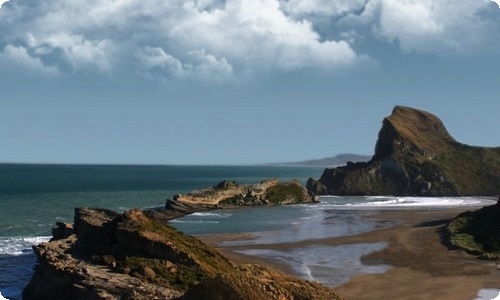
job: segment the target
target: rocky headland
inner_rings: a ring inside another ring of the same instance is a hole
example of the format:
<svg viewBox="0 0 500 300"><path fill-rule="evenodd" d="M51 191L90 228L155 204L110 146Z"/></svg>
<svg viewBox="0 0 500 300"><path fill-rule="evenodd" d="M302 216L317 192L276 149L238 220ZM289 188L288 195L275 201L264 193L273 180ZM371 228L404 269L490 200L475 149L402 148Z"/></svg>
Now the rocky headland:
<svg viewBox="0 0 500 300"><path fill-rule="evenodd" d="M277 179L269 179L256 184L240 185L233 181L223 181L215 186L199 190L183 195L174 195L173 200L167 200L167 209L174 209L180 206L180 210L184 206L188 209L208 209L241 206L276 205L286 204L309 203L317 202L317 198L310 194L302 185L298 180L282 183Z"/></svg>
<svg viewBox="0 0 500 300"><path fill-rule="evenodd" d="M166 223L171 219L194 211L218 208L228 205L263 205L267 203L292 203L303 201L311 202L312 198L298 182L281 184L276 179L255 185L240 186L232 182L225 181L214 187L184 195L178 195L175 200L168 200L166 208L143 211L135 209L120 214L109 210L96 208L75 208L74 224L57 223L51 241L33 247L38 260L32 279L23 292L23 300L34 300L83 299L87 300L130 299L229 299L233 300L288 299L342 299L330 289L319 284L301 280L258 265L235 265L217 251L199 240L178 231Z"/></svg>
<svg viewBox="0 0 500 300"><path fill-rule="evenodd" d="M500 147L478 147L466 145L458 142L450 135L439 118L428 112L407 107L396 106L393 110L391 115L384 119L375 148L375 154L369 162L348 163L344 166L326 169L319 180L309 179L307 185L308 190L313 194L320 195L387 195L434 196L500 195Z"/></svg>

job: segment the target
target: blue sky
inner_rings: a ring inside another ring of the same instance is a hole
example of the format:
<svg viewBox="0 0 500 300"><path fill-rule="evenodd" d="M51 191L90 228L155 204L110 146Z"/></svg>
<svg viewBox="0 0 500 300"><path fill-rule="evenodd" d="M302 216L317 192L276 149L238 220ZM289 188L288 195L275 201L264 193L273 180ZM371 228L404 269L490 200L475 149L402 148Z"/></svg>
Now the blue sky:
<svg viewBox="0 0 500 300"><path fill-rule="evenodd" d="M456 139L467 144L500 147L500 85L498 81L500 62L500 8L490 0L226 0L152 0L148 1L130 0L100 1L96 0L10 0L0 7L0 162L151 164L247 164L292 161L326 157L341 153L372 154L382 119L398 104L428 110L440 117Z"/></svg>

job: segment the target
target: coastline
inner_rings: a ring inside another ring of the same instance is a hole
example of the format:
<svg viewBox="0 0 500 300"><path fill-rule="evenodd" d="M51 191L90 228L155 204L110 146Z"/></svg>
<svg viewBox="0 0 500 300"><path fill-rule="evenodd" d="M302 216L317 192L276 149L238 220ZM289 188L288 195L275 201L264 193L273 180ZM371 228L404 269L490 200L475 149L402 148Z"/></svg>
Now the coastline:
<svg viewBox="0 0 500 300"><path fill-rule="evenodd" d="M332 287L339 295L348 299L459 299L468 300L477 299L481 289L500 289L500 267L494 262L482 261L461 251L447 246L443 239L443 229L446 222L460 213L475 208L465 207L428 210L380 210L369 218L390 223L387 227L353 235L287 243L261 244L236 244L227 242L242 241L254 238L249 234L219 234L196 236L210 244L236 264L255 263L269 266L289 274L304 278L304 274L300 272L285 260L278 260L261 255L249 255L241 252L258 249L265 249L273 251L289 251L302 247L334 247L360 244L385 243L383 249L371 252L360 257L362 268L383 264L391 266L384 271L373 274L354 274L344 283ZM346 257L344 253L332 253L332 259L343 260L352 260L352 257Z"/></svg>

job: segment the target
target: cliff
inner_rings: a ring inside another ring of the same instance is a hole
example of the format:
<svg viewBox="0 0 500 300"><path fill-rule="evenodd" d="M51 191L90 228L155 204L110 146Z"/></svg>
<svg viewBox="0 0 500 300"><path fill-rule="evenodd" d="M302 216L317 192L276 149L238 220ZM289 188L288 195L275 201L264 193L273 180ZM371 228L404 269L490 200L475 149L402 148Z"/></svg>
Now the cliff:
<svg viewBox="0 0 500 300"><path fill-rule="evenodd" d="M457 142L447 131L440 119L432 114L424 111L406 107L396 106L390 115L384 119L375 148L375 154L369 162L349 163L345 166L330 169L326 169L319 180L309 179L307 187L310 192L319 195L389 195L442 196L489 195L500 195L500 147L491 148L470 146Z"/></svg>
<svg viewBox="0 0 500 300"><path fill-rule="evenodd" d="M331 290L318 284L303 281L267 268L253 265L235 266L215 250L195 238L186 235L167 225L166 221L172 217L168 214L164 215L159 211L143 211L136 209L120 214L105 209L79 208L75 210L74 224L58 223L58 227L53 229L54 237L50 242L39 244L33 248L38 258L38 264L30 282L23 292L23 300L107 299L229 299L233 300L288 299L341 299Z"/></svg>

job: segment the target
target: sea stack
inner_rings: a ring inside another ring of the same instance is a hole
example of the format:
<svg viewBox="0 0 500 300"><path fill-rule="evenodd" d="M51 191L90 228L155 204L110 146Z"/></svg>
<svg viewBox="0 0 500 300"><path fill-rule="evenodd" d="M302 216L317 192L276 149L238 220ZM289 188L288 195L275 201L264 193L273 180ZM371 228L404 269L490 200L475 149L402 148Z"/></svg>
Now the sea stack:
<svg viewBox="0 0 500 300"><path fill-rule="evenodd" d="M326 169L319 180L310 178L307 185L309 191L317 195L397 195L420 196L455 196L478 195L500 195L500 147L477 147L459 143L449 134L441 120L434 115L428 112L408 107L396 106L393 110L391 115L384 119L375 148L375 154L369 162L349 163L345 166L330 169Z"/></svg>

